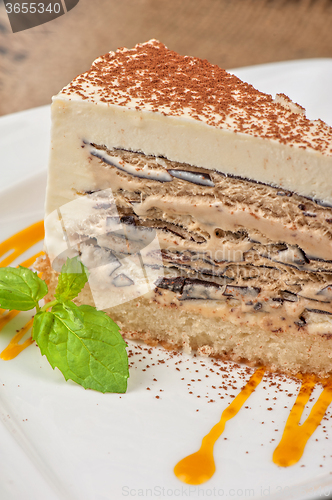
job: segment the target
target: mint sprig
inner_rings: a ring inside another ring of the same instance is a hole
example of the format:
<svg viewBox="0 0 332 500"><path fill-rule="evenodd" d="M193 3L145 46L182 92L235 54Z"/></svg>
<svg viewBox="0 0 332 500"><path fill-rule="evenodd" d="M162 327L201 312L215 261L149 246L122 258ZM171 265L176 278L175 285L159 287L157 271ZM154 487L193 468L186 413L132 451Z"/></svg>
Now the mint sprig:
<svg viewBox="0 0 332 500"><path fill-rule="evenodd" d="M70 379L88 389L93 389L104 393L109 392L125 393L127 386L127 379L129 375L126 349L126 344L119 332L119 327L105 313L87 305L76 306L72 301L79 293L87 281L88 275L85 267L76 257L67 260L60 273L55 294L55 300L40 307L38 302L47 294L48 290L46 283L38 277L36 273L24 267L0 269L0 307L25 311L36 307L37 311L33 324L32 336L38 345L42 354L46 356L53 369L57 367L62 373L66 380Z"/></svg>

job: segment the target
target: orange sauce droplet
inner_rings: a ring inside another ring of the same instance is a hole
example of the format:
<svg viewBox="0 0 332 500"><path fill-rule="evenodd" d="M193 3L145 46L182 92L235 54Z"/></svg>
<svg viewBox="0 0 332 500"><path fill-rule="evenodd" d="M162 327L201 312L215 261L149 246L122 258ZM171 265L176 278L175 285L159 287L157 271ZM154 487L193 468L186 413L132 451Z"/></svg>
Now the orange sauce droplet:
<svg viewBox="0 0 332 500"><path fill-rule="evenodd" d="M2 316L0 318L0 331L5 327L8 322L9 322L18 315L20 311L13 310L6 313L7 314L2 314Z"/></svg>
<svg viewBox="0 0 332 500"><path fill-rule="evenodd" d="M32 326L34 317L27 322L27 323L13 338L6 348L2 352L0 356L3 360L10 360L14 358L23 350L34 342L31 337L26 340L22 345L18 343Z"/></svg>
<svg viewBox="0 0 332 500"><path fill-rule="evenodd" d="M265 368L258 368L241 391L227 408L223 412L220 420L203 439L200 449L195 453L188 456L183 459L175 466L174 471L177 478L187 484L196 485L201 484L209 480L213 475L216 469L213 454L214 445L224 430L226 422L235 416L252 393L261 381L265 372Z"/></svg>
<svg viewBox="0 0 332 500"><path fill-rule="evenodd" d="M332 401L332 377L322 382L324 388L317 401L312 408L310 414L302 425L299 424L304 408L308 401L315 385L317 381L316 377L312 375L305 375L303 379L302 385L293 407L287 420L282 438L279 444L273 454L273 462L282 467L287 467L293 465L299 461L303 454L307 442L320 423L329 405Z"/></svg>
<svg viewBox="0 0 332 500"><path fill-rule="evenodd" d="M35 244L40 241L44 239L44 225L43 221L40 221L34 224L33 224L9 238L0 244L0 256L4 256L11 251L11 254L4 258L0 263L0 267L6 267L11 263L18 257Z"/></svg>

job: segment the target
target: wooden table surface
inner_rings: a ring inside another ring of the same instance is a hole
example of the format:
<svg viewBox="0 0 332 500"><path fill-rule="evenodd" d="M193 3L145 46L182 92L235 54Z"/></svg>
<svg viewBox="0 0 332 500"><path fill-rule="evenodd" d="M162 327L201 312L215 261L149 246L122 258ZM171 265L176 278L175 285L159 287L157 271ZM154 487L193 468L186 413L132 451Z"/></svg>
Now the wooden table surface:
<svg viewBox="0 0 332 500"><path fill-rule="evenodd" d="M22 110L49 103L52 95L56 93L76 75L88 69L92 61L99 55L122 46L131 47L137 43L153 38L159 39L170 48L181 53L205 58L225 68L230 68L277 61L323 57L332 57L332 0L115 0L80 0L77 6L66 14L46 24L13 34L3 2L0 0L0 115Z"/></svg>

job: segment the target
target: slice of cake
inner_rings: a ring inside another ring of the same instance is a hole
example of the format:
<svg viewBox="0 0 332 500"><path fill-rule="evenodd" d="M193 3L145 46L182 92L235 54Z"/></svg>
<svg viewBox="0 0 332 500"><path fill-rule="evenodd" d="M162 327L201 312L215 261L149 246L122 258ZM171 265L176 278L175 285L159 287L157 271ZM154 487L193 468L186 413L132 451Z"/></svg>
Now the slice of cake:
<svg viewBox="0 0 332 500"><path fill-rule="evenodd" d="M104 310L121 326L124 336L176 348L193 349L202 354L260 363L285 372L311 372L323 374L332 373L332 130L325 122L307 120L303 108L281 93L274 99L207 61L178 55L154 39L131 50L123 48L98 58L88 72L77 77L52 100L52 142L46 204L46 260L40 264L52 290L59 270L67 256L78 255L90 271L89 283L78 299Z"/></svg>

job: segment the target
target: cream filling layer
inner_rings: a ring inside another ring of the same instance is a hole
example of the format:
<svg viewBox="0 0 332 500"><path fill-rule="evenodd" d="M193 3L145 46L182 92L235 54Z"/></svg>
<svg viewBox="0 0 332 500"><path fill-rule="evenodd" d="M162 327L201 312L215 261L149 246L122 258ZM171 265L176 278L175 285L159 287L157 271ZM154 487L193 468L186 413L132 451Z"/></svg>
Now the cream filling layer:
<svg viewBox="0 0 332 500"><path fill-rule="evenodd" d="M136 214L141 217L147 217L151 209L157 208L166 214L187 215L193 216L200 226L206 230L211 236L211 242L215 241L215 229L220 228L227 231L237 231L241 229L254 230L258 230L264 238L264 236L275 242L283 242L293 245L297 245L305 251L307 255L327 260L331 260L332 256L332 242L325 237L318 231L314 231L307 227L301 228L294 227L294 225L284 224L282 220L274 220L263 218L262 214L258 211L252 212L250 206L244 205L236 209L227 207L219 202L210 203L206 203L203 198L198 199L187 197L178 197L166 196L161 199L157 196L149 196L143 202L133 204L133 208ZM206 249L213 243L207 242ZM255 233L255 239L259 238Z"/></svg>

